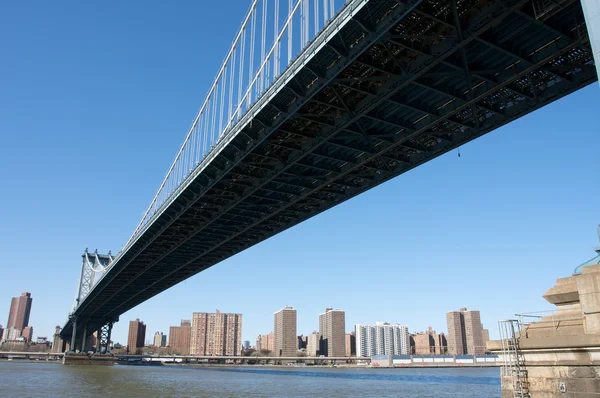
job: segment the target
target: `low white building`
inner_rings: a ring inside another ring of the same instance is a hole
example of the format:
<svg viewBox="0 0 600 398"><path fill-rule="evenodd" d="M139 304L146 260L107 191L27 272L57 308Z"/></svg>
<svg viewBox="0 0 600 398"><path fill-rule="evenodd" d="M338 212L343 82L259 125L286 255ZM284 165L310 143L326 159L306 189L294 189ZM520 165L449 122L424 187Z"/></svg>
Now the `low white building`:
<svg viewBox="0 0 600 398"><path fill-rule="evenodd" d="M357 324L355 328L356 336L356 353L357 357L370 357L374 355L409 355L410 345L408 327L405 325L393 324L382 322L378 322L374 325L370 324Z"/></svg>

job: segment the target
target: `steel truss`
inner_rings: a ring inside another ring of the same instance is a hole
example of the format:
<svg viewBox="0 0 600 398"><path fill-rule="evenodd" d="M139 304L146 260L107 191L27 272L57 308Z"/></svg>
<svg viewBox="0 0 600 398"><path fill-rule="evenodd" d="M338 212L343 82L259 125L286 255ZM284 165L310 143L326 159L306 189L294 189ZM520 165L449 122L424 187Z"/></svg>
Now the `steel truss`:
<svg viewBox="0 0 600 398"><path fill-rule="evenodd" d="M348 23L324 31L306 50L310 57L301 55L238 123L237 129L219 143L206 163L129 246L80 306L81 313L113 317L210 266L319 213L564 96L596 80L594 66L579 1L571 1L549 17L536 19L529 1L429 0L401 1L381 0L369 2L348 17Z"/></svg>

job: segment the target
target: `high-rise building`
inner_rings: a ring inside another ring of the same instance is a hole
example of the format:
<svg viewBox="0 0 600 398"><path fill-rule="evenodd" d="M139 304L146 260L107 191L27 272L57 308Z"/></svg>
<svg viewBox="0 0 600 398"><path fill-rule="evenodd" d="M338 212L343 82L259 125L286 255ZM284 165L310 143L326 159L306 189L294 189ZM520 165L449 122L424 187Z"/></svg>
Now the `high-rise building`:
<svg viewBox="0 0 600 398"><path fill-rule="evenodd" d="M154 340L153 345L156 347L166 347L167 343L167 336L162 333L157 331L154 336Z"/></svg>
<svg viewBox="0 0 600 398"><path fill-rule="evenodd" d="M242 344L242 314L226 313L221 313L218 309L215 313L193 313L192 322L190 350L190 354L202 356L207 355L222 355L233 356L240 355Z"/></svg>
<svg viewBox="0 0 600 398"><path fill-rule="evenodd" d="M296 310L289 306L280 310L274 314L274 341L275 355L287 357L296 355L298 342L296 331L297 331L296 324L297 314Z"/></svg>
<svg viewBox="0 0 600 398"><path fill-rule="evenodd" d="M341 357L345 356L345 312L342 310L333 310L333 308L326 308L325 312L319 315L319 332L322 337L323 344L321 355L333 357Z"/></svg>
<svg viewBox="0 0 600 398"><path fill-rule="evenodd" d="M23 292L20 297L12 297L11 304L8 321L5 329L15 328L21 330L30 325L29 324L29 320L32 302L31 294L27 292Z"/></svg>
<svg viewBox="0 0 600 398"><path fill-rule="evenodd" d="M182 320L180 326L171 326L169 332L168 341L169 339L169 346L176 354L183 355L189 355L190 350L191 332L191 320Z"/></svg>
<svg viewBox="0 0 600 398"><path fill-rule="evenodd" d="M298 337L297 335L298 343L297 349L300 350L306 350L307 347L308 337L303 335L299 335Z"/></svg>
<svg viewBox="0 0 600 398"><path fill-rule="evenodd" d="M345 335L345 349L346 351L345 356L349 357L351 356L355 356L356 354L356 342L355 333L354 331Z"/></svg>
<svg viewBox="0 0 600 398"><path fill-rule="evenodd" d="M408 328L406 325L391 324L384 322L378 322L374 325L370 324L357 324L355 328L356 334L356 356L363 357L369 357L375 355L408 355L410 346Z"/></svg>
<svg viewBox="0 0 600 398"><path fill-rule="evenodd" d="M489 335L489 330L487 329L483 329L482 336L482 338L484 345L490 340Z"/></svg>
<svg viewBox="0 0 600 398"><path fill-rule="evenodd" d="M22 330L21 335L25 340L27 343L31 343L33 339L33 327L31 326L27 326Z"/></svg>
<svg viewBox="0 0 600 398"><path fill-rule="evenodd" d="M246 340L243 343L243 349L247 350L251 348L251 344L250 341Z"/></svg>
<svg viewBox="0 0 600 398"><path fill-rule="evenodd" d="M321 340L321 334L318 332L314 331L314 332L309 335L308 334L307 345L307 356L312 357L316 357L320 355L320 351L322 343Z"/></svg>
<svg viewBox="0 0 600 398"><path fill-rule="evenodd" d="M127 349L130 354L141 354L145 342L146 326L143 322L137 319L130 321L129 325L128 340Z"/></svg>
<svg viewBox="0 0 600 398"><path fill-rule="evenodd" d="M257 351L266 351L273 352L275 351L274 342L274 336L273 332L265 335L258 335L256 343Z"/></svg>
<svg viewBox="0 0 600 398"><path fill-rule="evenodd" d="M480 311L468 310L465 308L461 308L460 311L451 311L447 313L448 337L448 349L451 354L458 355L474 354L479 355L485 354L485 345L483 327L480 320Z"/></svg>
<svg viewBox="0 0 600 398"><path fill-rule="evenodd" d="M411 335L412 342L411 346L412 346L411 354L422 355L439 355L446 354L447 348L446 336L442 333L438 334L430 326L426 332L415 333Z"/></svg>

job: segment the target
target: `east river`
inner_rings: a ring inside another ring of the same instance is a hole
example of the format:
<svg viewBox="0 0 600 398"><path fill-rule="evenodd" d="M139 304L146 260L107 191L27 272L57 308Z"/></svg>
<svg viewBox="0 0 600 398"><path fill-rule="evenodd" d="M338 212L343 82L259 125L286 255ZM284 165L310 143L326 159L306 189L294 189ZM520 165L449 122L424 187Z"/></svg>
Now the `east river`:
<svg viewBox="0 0 600 398"><path fill-rule="evenodd" d="M48 363L27 363L1 362L0 367L0 397L44 397L65 396L72 397L95 396L152 397L180 396L185 397L388 397L501 397L499 368L394 369L285 367L272 368L264 367L219 367L205 368L178 366L130 366L118 365L110 367L84 366L74 367Z"/></svg>

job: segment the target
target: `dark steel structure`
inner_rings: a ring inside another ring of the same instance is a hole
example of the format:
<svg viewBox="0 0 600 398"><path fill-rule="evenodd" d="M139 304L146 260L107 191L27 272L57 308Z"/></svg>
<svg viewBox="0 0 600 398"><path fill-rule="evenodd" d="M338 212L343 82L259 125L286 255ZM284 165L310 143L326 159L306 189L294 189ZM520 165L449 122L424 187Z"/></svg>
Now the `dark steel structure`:
<svg viewBox="0 0 600 398"><path fill-rule="evenodd" d="M598 80L580 1L563 1L561 6L539 17L531 0L372 0L322 46L308 47L306 51L316 51L308 63L288 66L294 76L275 82L276 94L240 120L237 133L217 145L217 151L210 163L184 188L131 245L118 255L107 273L81 302L61 332L63 337L72 335L74 321L84 321L90 331L116 320L119 315L159 293L241 251L365 191Z"/></svg>

